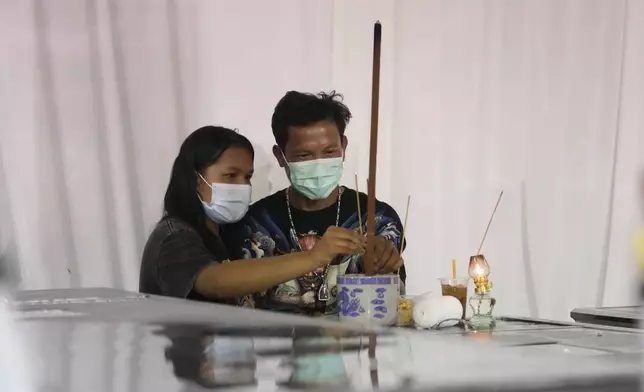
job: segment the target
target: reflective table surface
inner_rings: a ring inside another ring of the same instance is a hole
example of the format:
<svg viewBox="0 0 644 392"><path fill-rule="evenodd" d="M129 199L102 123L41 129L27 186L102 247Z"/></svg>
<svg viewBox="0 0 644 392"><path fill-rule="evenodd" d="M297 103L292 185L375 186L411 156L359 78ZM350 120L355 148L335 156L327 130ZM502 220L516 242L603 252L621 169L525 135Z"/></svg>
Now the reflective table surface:
<svg viewBox="0 0 644 392"><path fill-rule="evenodd" d="M148 296L133 293L112 291L108 292L59 292L55 294L19 293L15 302L20 329L29 343L32 371L41 392L129 391L188 392L214 389L238 391L324 390L363 391L378 389L389 391L551 391L584 390L639 391L642 368L642 334L636 330L513 318L500 318L496 330L489 332L467 332L456 327L433 331L406 329L361 328L332 321Z"/></svg>
<svg viewBox="0 0 644 392"><path fill-rule="evenodd" d="M575 321L585 323L612 326L635 328L644 328L644 306L624 306L622 307L610 307L588 308L581 308L575 309L571 312L571 316Z"/></svg>

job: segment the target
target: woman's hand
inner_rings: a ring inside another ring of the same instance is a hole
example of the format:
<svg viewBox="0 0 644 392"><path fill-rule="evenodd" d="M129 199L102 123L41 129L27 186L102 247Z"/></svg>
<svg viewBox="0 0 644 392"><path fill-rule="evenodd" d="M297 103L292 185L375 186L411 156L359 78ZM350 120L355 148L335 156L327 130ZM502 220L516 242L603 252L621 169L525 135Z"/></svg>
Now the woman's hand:
<svg viewBox="0 0 644 392"><path fill-rule="evenodd" d="M311 255L317 263L318 267L328 264L338 255L359 254L364 253L366 245L366 238L355 231L334 226L328 228L323 236L310 251Z"/></svg>

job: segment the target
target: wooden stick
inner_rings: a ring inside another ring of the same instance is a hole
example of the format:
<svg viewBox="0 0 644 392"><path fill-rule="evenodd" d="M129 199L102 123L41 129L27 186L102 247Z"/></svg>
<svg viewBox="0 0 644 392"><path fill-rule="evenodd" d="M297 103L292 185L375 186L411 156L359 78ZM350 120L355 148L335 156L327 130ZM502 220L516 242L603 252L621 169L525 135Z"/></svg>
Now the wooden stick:
<svg viewBox="0 0 644 392"><path fill-rule="evenodd" d="M359 224L359 230L361 235L365 234L364 233L363 230L362 215L361 213L360 196L358 184L358 175L359 174L355 173L355 187L357 202L357 209Z"/></svg>
<svg viewBox="0 0 644 392"><path fill-rule="evenodd" d="M375 207L376 175L377 157L379 101L380 79L380 66L381 44L382 27L379 21L374 24L374 37L373 58L372 81L371 123L370 138L369 172L368 189L367 237L367 246L364 261L364 270L366 275L374 275L375 271Z"/></svg>
<svg viewBox="0 0 644 392"><path fill-rule="evenodd" d="M379 386L378 366L376 354L377 338L376 334L369 334L368 353L370 373L370 377L372 385L376 390Z"/></svg>
<svg viewBox="0 0 644 392"><path fill-rule="evenodd" d="M481 242L477 251L475 255L479 255L482 248L487 235L491 224L501 200L503 195L504 191L501 191L491 216L488 223Z"/></svg>
<svg viewBox="0 0 644 392"><path fill-rule="evenodd" d="M404 249L404 245L406 236L406 232L408 219L408 214L409 212L411 195L408 195L408 198L406 208L405 217L403 225L403 229L400 248L399 252L401 256L402 254Z"/></svg>

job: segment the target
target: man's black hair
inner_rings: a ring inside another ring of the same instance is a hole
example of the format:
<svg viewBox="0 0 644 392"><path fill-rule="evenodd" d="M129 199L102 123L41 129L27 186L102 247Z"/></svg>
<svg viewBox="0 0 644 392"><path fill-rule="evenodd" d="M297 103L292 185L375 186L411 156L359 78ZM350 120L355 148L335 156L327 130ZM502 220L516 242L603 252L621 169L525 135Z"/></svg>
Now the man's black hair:
<svg viewBox="0 0 644 392"><path fill-rule="evenodd" d="M283 150L288 141L288 129L291 127L301 127L311 125L321 121L333 121L336 125L341 136L344 135L346 127L352 116L350 111L346 105L342 103L344 97L332 90L330 93L321 92L316 95L308 93L303 93L295 91L289 91L277 104L273 113L271 125L276 144Z"/></svg>

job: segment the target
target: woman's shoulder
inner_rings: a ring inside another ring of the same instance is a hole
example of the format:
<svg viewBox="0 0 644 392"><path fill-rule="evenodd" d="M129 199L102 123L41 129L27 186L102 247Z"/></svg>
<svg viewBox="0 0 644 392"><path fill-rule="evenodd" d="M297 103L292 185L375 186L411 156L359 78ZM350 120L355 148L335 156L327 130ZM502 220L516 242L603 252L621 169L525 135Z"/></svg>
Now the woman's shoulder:
<svg viewBox="0 0 644 392"><path fill-rule="evenodd" d="M165 217L160 221L158 222L150 234L148 242L159 243L166 242L167 239L181 237L195 237L195 239L200 236L197 230L190 224L181 219L172 217Z"/></svg>
<svg viewBox="0 0 644 392"><path fill-rule="evenodd" d="M202 247L204 242L199 233L192 225L180 219L165 217L158 222L150 234L146 242L144 249L144 260L148 257L156 258L161 250L167 253L182 251L189 248L197 249Z"/></svg>

